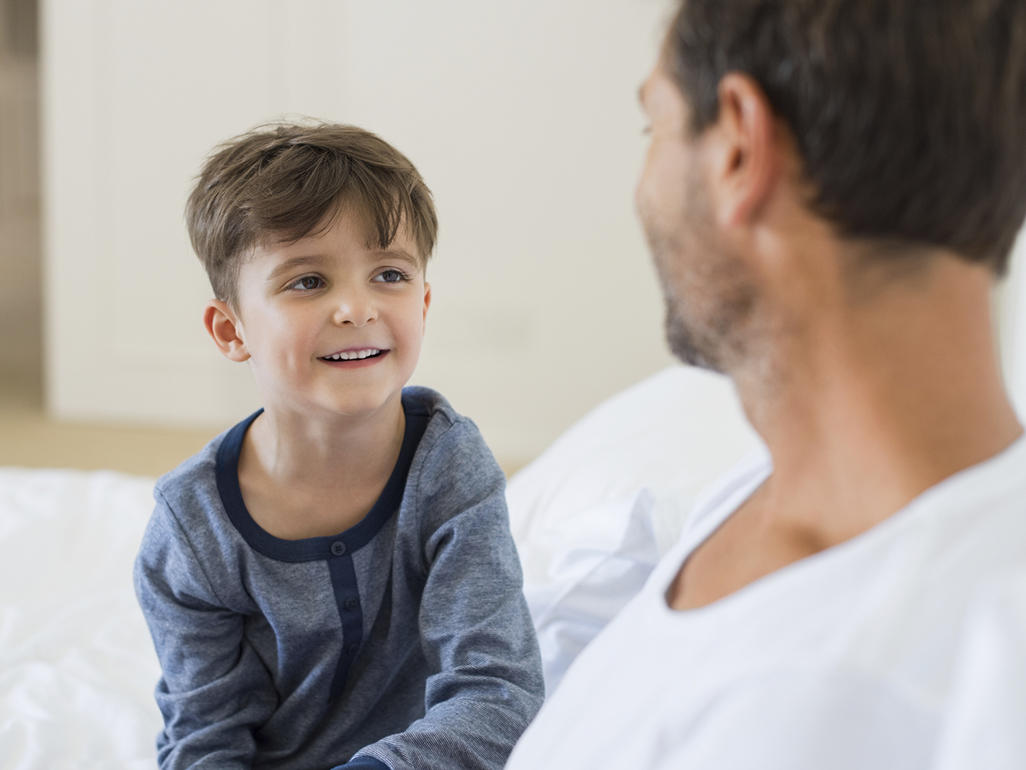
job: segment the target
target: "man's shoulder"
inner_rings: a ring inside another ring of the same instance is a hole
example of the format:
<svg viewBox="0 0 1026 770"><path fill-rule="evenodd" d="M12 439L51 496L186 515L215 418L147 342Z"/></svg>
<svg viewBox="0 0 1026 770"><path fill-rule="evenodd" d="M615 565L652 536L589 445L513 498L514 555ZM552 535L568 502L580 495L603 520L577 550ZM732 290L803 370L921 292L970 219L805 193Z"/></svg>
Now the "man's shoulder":
<svg viewBox="0 0 1026 770"><path fill-rule="evenodd" d="M982 576L1026 560L1026 437L1021 437L1010 446L996 455L951 476L925 492L898 515L909 517L908 529L915 529L914 538L934 561L933 578L948 571L957 574L964 569Z"/></svg>

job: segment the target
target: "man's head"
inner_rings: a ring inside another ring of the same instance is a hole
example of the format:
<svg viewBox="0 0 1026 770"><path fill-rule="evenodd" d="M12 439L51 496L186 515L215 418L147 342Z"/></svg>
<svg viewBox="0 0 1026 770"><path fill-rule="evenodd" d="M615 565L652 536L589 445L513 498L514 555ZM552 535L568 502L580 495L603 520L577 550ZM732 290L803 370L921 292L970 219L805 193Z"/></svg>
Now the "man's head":
<svg viewBox="0 0 1026 770"><path fill-rule="evenodd" d="M294 242L330 225L334 216L343 211L365 224L367 237L383 250L389 246L402 226L417 245L420 258L426 262L434 247L438 224L430 192L413 164L396 149L370 132L350 125L281 123L262 127L232 139L220 146L205 164L188 201L185 215L193 247L206 268L215 296L233 306L236 302L239 266L253 248L262 243Z"/></svg>
<svg viewBox="0 0 1026 770"><path fill-rule="evenodd" d="M684 0L670 28L660 63L646 85L645 106L652 120L653 144L638 188L638 205L667 292L669 333L675 351L686 360L722 368L722 357L748 340L752 329L741 331L758 301L758 276L739 252L753 245L733 238L737 225L747 225L775 201L771 191L784 173L780 159L791 157L800 207L840 241L861 246L868 259L912 262L925 251L942 251L1002 273L1026 209L1026 154L1020 146L1026 118L1026 5L1012 0L790 0ZM679 145L669 135L677 123Z"/></svg>

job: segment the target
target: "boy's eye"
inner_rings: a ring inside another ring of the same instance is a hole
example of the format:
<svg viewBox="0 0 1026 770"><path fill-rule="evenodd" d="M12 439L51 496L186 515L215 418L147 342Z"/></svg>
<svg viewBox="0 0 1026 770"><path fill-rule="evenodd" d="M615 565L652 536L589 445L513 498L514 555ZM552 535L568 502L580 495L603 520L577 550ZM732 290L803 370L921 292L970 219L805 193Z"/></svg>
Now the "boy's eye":
<svg viewBox="0 0 1026 770"><path fill-rule="evenodd" d="M304 291L309 291L317 289L323 286L323 281L319 276L313 275L307 275L299 278L287 285L286 289Z"/></svg>
<svg viewBox="0 0 1026 770"><path fill-rule="evenodd" d="M392 283L396 283L408 280L408 276L402 272L396 269L385 269L374 278L379 282Z"/></svg>

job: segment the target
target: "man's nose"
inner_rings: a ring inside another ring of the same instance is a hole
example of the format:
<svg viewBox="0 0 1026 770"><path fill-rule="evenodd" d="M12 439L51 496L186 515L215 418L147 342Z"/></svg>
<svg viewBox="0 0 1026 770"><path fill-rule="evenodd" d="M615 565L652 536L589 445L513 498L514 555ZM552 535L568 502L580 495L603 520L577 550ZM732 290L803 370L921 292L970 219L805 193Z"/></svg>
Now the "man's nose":
<svg viewBox="0 0 1026 770"><path fill-rule="evenodd" d="M349 325L359 328L377 319L377 311L369 292L353 289L349 289L340 293L333 314L333 320L338 325Z"/></svg>

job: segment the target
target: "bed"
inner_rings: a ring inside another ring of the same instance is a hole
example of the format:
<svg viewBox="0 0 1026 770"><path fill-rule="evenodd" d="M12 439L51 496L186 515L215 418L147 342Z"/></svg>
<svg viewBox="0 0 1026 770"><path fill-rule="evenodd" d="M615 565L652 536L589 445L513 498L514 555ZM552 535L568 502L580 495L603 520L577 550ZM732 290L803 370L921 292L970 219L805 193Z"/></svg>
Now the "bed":
<svg viewBox="0 0 1026 770"><path fill-rule="evenodd" d="M0 472L0 719L0 766L3 770L115 768L152 768L155 760L154 739L161 723L152 695L159 669L145 625L136 605L130 578L133 559L152 505L152 479L107 472L2 468ZM553 691L573 658L641 585L655 561L675 539L700 488L748 452L760 451L759 443L743 419L730 385L715 375L674 366L607 400L568 430L547 451L511 479L508 488L511 522L524 567L525 589L542 647L548 689Z"/></svg>

